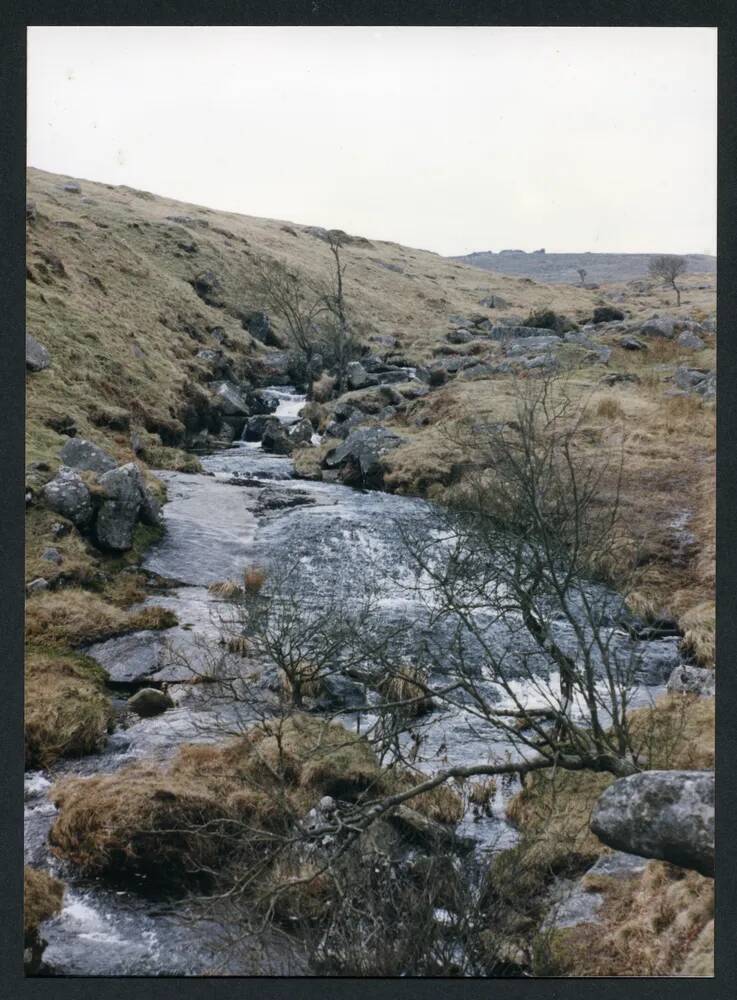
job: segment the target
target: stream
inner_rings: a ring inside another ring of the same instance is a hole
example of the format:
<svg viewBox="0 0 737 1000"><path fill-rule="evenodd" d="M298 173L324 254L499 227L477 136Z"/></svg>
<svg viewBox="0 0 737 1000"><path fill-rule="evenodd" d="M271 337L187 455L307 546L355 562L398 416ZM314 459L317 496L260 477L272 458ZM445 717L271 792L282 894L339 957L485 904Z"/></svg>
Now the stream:
<svg viewBox="0 0 737 1000"><path fill-rule="evenodd" d="M291 459L262 452L260 443L239 442L229 449L202 458L203 475L158 471L168 490L164 537L146 553L142 568L170 580L169 590L152 593L147 602L174 610L180 624L163 632L138 632L96 644L87 650L107 670L118 709L135 687L165 682L176 706L162 715L144 720L127 716L98 755L58 762L50 772L29 772L25 782L26 862L50 869L67 884L63 912L41 928L47 946L42 959L53 975L201 975L215 969L229 975L278 975L290 971L289 957L275 950L266 965L262 956L232 958L221 968L217 926L187 923L187 903L147 898L146 893L83 878L49 853L46 839L56 811L46 796L53 781L62 776L110 772L140 759L167 760L183 742L216 740L223 725L243 723L243 711L184 681L192 676L184 662L206 665L215 650L222 601L208 591L209 583L240 578L248 566L294 566L307 605L339 592L350 607L352 596L368 579L381 581L376 598L386 622L412 622L411 642L424 635L426 610L412 594L413 571L403 558L399 525L432 526L432 509L421 500L377 492L364 492L334 483L295 480ZM423 739L415 764L429 773L443 766L481 761L511 749L502 742L491 743L475 729L462 707L434 711L423 723ZM504 819L506 791L499 789L487 816L466 815L459 831L475 840L478 858L514 845L516 834ZM676 654L674 644L662 641L643 644L656 665L653 682L639 689L633 704L649 702L662 691L662 679ZM277 416L285 425L296 421L305 398L285 386L268 390L278 401ZM355 729L356 717L347 713L341 721ZM511 643L509 632L497 635L499 643ZM443 633L431 638L442 646Z"/></svg>

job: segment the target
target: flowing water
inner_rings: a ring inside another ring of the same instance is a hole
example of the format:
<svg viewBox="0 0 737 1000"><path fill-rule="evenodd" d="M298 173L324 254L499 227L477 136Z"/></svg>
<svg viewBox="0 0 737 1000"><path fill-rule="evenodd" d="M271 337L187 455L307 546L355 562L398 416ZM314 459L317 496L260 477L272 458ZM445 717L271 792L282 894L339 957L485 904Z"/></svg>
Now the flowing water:
<svg viewBox="0 0 737 1000"><path fill-rule="evenodd" d="M259 444L243 443L203 459L204 474L157 473L167 485L166 534L145 556L144 568L174 582L170 589L148 601L174 610L180 624L164 632L141 632L97 644L88 650L109 672L112 687L124 699L136 685L167 682L176 707L155 718L129 721L114 732L101 754L59 763L51 773L33 772L26 777L26 861L47 867L63 877L68 887L62 914L44 925L45 962L58 975L198 975L216 968L219 959L217 928L186 923L186 903L162 903L129 886L118 889L84 879L49 855L45 839L56 813L47 796L51 781L62 775L110 772L141 758L165 760L184 742L216 739L219 726L244 721L238 709L202 693L202 686L180 683L200 661L204 670L218 634L220 603L207 589L212 582L240 578L246 566L296 567L307 607L324 600L338 587L348 606L367 580L379 581L375 599L386 623L407 622L413 626L403 640L411 645L427 640L427 608L412 594L413 572L402 546L400 526L415 525L433 531L432 509L422 501L378 492L361 492L338 484L294 480L291 459L263 453ZM425 722L416 766L430 772L441 766L478 762L511 748L476 729L462 707L434 712ZM512 845L515 834L503 818L505 795L498 793L487 816L466 815L460 830L477 841L477 857ZM305 399L287 387L269 390L278 402L277 417L293 424ZM244 975L280 973L278 957L266 968L261 958L241 958L220 971ZM518 691L534 703L537 694L521 676ZM673 656L673 648L650 642L654 657ZM660 690L654 686L640 691L640 700L648 700ZM431 637L436 646L447 639L442 632ZM355 728L356 718L346 714L344 724ZM508 632L497 638L508 646L512 640ZM503 698L489 686L488 697Z"/></svg>

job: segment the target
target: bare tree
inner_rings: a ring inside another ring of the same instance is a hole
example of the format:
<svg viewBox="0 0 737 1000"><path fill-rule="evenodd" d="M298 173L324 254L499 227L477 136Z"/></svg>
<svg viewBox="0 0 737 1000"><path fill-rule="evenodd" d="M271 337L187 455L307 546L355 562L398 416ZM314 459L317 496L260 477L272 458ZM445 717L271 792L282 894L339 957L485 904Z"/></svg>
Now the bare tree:
<svg viewBox="0 0 737 1000"><path fill-rule="evenodd" d="M327 241L333 260L332 271L324 293L324 299L332 320L323 327L323 335L332 367L337 379L336 387L339 395L344 391L348 364L357 354L357 344L351 332L347 312L343 281L346 265L341 256L341 249L345 241L345 234L335 229L327 232Z"/></svg>
<svg viewBox="0 0 737 1000"><path fill-rule="evenodd" d="M404 543L416 573L411 587L424 612L412 616L423 641L404 624L391 629L379 620L376 602L352 602L349 594L314 594L307 601L295 577L269 578L270 586L235 601L228 641L242 641L246 656L274 664L289 683L288 702L262 709L284 720L263 720L281 750L294 706L301 707L327 678L347 675L361 681L366 699L336 707L335 714L357 718L356 737L345 730L344 745L370 747L375 764L360 755L359 783L351 786L348 764L336 763L341 780L330 787L328 804L301 815L306 775L289 762L243 773L271 801L284 800L285 817L276 831L228 820L227 836L255 840L247 864L238 866L215 896L239 908L237 923L247 937L286 925L313 940L309 949L322 970L427 974L431 966L451 971L453 949L438 934L433 916L441 898L433 882L420 895L406 870L387 860L396 854L375 839L398 819L447 838L439 823L417 818L420 807L445 791L470 790L476 778L519 778L540 770L587 770L623 776L648 768L651 750L646 732L632 730L629 714L639 661L639 645L615 627L626 611L627 580L620 577L623 593L618 596L603 583L606 561L628 544L619 524L621 460L583 446L586 408L572 401L564 380L545 376L519 382L511 419L496 424L469 422L459 434L459 444L472 442L477 461L445 509L438 509L429 523L403 526ZM448 712L487 752L436 768L419 750L436 713ZM463 941L463 969L479 974L472 928L457 923L454 942ZM238 696L250 712L257 701L244 688ZM310 775L331 773L323 755L317 770L308 765ZM417 921L416 950L411 949L414 911ZM397 929L396 940L386 938L389 925ZM407 667L407 648L413 651L412 671Z"/></svg>
<svg viewBox="0 0 737 1000"><path fill-rule="evenodd" d="M266 308L282 319L286 326L290 343L303 362L305 371L305 378L309 395L316 371L315 366L320 334L318 323L319 317L325 313L327 308L323 290L313 286L278 260L271 258L263 258L256 264L256 289Z"/></svg>
<svg viewBox="0 0 737 1000"><path fill-rule="evenodd" d="M651 259L649 265L649 272L651 276L662 280L664 284L671 286L677 294L677 305L680 306L681 302L681 292L676 283L676 278L687 270L687 261L685 257L673 255L663 255Z"/></svg>
<svg viewBox="0 0 737 1000"><path fill-rule="evenodd" d="M580 268L576 270L579 275L582 286L585 282L585 280L587 273L586 268Z"/></svg>

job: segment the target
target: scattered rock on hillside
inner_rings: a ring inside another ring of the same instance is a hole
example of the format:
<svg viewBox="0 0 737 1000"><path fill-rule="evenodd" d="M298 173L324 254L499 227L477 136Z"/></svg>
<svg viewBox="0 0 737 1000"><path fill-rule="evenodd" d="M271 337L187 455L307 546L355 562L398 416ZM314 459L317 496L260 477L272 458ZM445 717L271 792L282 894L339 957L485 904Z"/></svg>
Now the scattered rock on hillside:
<svg viewBox="0 0 737 1000"><path fill-rule="evenodd" d="M505 353L510 356L520 356L528 353L532 351L547 350L561 345L561 339L557 336L552 334L518 339L513 337L505 341L504 346Z"/></svg>
<svg viewBox="0 0 737 1000"><path fill-rule="evenodd" d="M64 192L79 194L81 193L81 188L80 184L76 181L71 181L64 183L63 188Z"/></svg>
<svg viewBox="0 0 737 1000"><path fill-rule="evenodd" d="M705 398L713 398L716 394L716 372L703 369L690 369L685 366L679 366L674 375L674 381L681 390L699 395Z"/></svg>
<svg viewBox="0 0 737 1000"><path fill-rule="evenodd" d="M116 468L116 462L106 451L86 439L75 437L66 441L60 452L60 456L64 465L75 469L100 473L104 473Z"/></svg>
<svg viewBox="0 0 737 1000"><path fill-rule="evenodd" d="M600 378L599 383L609 386L615 385L621 383L640 383L640 377L633 373L610 372Z"/></svg>
<svg viewBox="0 0 737 1000"><path fill-rule="evenodd" d="M221 294L222 290L222 285L220 280L216 274L211 270L207 270L198 274L191 282L193 288L197 295L207 304L216 307L222 307L223 303Z"/></svg>
<svg viewBox="0 0 737 1000"><path fill-rule="evenodd" d="M63 562L63 558L59 550L53 547L49 547L43 551L41 558L45 561L59 565Z"/></svg>
<svg viewBox="0 0 737 1000"><path fill-rule="evenodd" d="M648 350L647 345L641 340L632 336L625 336L618 341L619 345L624 349L630 351L643 351Z"/></svg>
<svg viewBox="0 0 737 1000"><path fill-rule="evenodd" d="M674 317L656 315L647 320L639 326L638 331L642 336L653 337L659 337L667 339L673 339L675 335L676 321Z"/></svg>
<svg viewBox="0 0 737 1000"><path fill-rule="evenodd" d="M50 356L48 350L30 334L26 333L25 337L26 351L26 369L32 372L38 372L50 367Z"/></svg>
<svg viewBox="0 0 737 1000"><path fill-rule="evenodd" d="M41 577L39 577L28 583L26 587L26 590L28 594L39 592L48 589L48 581Z"/></svg>
<svg viewBox="0 0 737 1000"><path fill-rule="evenodd" d="M174 703L168 694L156 688L142 688L127 701L128 708L143 718L153 717L161 714L170 708L174 707Z"/></svg>
<svg viewBox="0 0 737 1000"><path fill-rule="evenodd" d="M64 465L54 478L43 487L42 493L47 506L53 511L71 521L76 527L83 529L89 526L93 518L94 510L90 491L76 471Z"/></svg>
<svg viewBox="0 0 737 1000"><path fill-rule="evenodd" d="M36 221L37 217L37 210L35 202L31 200L26 200L26 220L28 223L32 223Z"/></svg>
<svg viewBox="0 0 737 1000"><path fill-rule="evenodd" d="M593 832L609 847L693 869L709 877L714 877L714 773L706 771L647 771L617 780L605 790L594 807L590 825Z"/></svg>
<svg viewBox="0 0 737 1000"><path fill-rule="evenodd" d="M714 670L682 664L674 669L667 683L667 692L672 693L694 694L703 697L711 697L715 695L715 674Z"/></svg>
<svg viewBox="0 0 737 1000"><path fill-rule="evenodd" d="M703 350L706 346L704 341L697 335L686 330L679 334L677 340L679 346L698 351Z"/></svg>

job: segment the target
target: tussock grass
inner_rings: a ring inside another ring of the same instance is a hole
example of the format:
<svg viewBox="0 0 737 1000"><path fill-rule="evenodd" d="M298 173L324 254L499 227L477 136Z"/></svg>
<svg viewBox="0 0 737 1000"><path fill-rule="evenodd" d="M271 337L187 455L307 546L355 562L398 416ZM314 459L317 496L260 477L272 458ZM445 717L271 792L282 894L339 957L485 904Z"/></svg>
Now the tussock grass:
<svg viewBox="0 0 737 1000"><path fill-rule="evenodd" d="M28 866L24 867L24 908L23 923L24 937L26 945L33 943L37 935L40 924L60 912L63 900L64 890L63 883L46 872L40 869Z"/></svg>
<svg viewBox="0 0 737 1000"><path fill-rule="evenodd" d="M245 592L251 595L256 595L260 593L266 581L266 572L263 568L256 566L247 568L243 576Z"/></svg>
<svg viewBox="0 0 737 1000"><path fill-rule="evenodd" d="M225 600L236 600L242 597L244 593L243 587L237 582L233 580L212 582L208 587L208 592Z"/></svg>
<svg viewBox="0 0 737 1000"><path fill-rule="evenodd" d="M292 456L296 474L301 478L318 480L322 479L322 463L327 454L342 442L338 439L328 437L316 446L307 446L295 449Z"/></svg>
<svg viewBox="0 0 737 1000"><path fill-rule="evenodd" d="M621 404L619 400L612 397L608 397L600 400L597 405L596 412L598 416L611 420L624 418L625 414Z"/></svg>
<svg viewBox="0 0 737 1000"><path fill-rule="evenodd" d="M235 858L239 850L258 850L259 837L253 838L253 830L275 833L286 831L295 817L301 816L324 794L351 799L382 791L386 779L368 743L339 726L299 714L253 727L244 737L223 745L190 745L182 747L170 764L139 763L113 774L63 780L54 787L52 796L60 811L49 838L56 853L91 873L145 872L166 880L187 880L202 867L221 868Z"/></svg>
<svg viewBox="0 0 737 1000"><path fill-rule="evenodd" d="M386 703L408 702L398 706L399 710L411 717L418 717L429 713L434 706L433 698L426 693L428 677L426 672L410 664L406 664L397 671L390 674L383 678L376 688Z"/></svg>
<svg viewBox="0 0 737 1000"><path fill-rule="evenodd" d="M283 834L325 794L347 801L366 801L410 787L419 779L404 770L381 768L368 742L337 724L299 713L253 726L243 737L222 745L183 745L172 761L164 766L153 762L138 763L113 774L64 779L52 788L52 797L60 812L49 836L54 852L91 874L145 873L167 881L188 882L203 869L222 870L232 863L242 864L259 854L272 837ZM436 822L455 823L463 816L463 800L453 788L441 787L409 804Z"/></svg>
<svg viewBox="0 0 737 1000"><path fill-rule="evenodd" d="M30 596L26 603L26 639L30 646L61 651L141 629L166 628L176 624L176 617L171 611L153 606L129 613L115 606L100 596L80 588L67 587L57 591L46 591Z"/></svg>
<svg viewBox="0 0 737 1000"><path fill-rule="evenodd" d="M91 660L78 656L56 656L33 653L27 657L25 667L25 752L26 766L32 768L48 767L61 756L78 756L96 751L104 741L112 718L112 709L103 687L104 672Z"/></svg>
<svg viewBox="0 0 737 1000"><path fill-rule="evenodd" d="M549 974L584 976L627 976L713 975L714 880L656 861L649 863L642 877L625 879L602 879L589 887L605 894L598 924L559 930L554 937Z"/></svg>
<svg viewBox="0 0 737 1000"><path fill-rule="evenodd" d="M337 382L336 378L324 372L313 384L312 391L313 399L319 403L325 403L331 399Z"/></svg>

